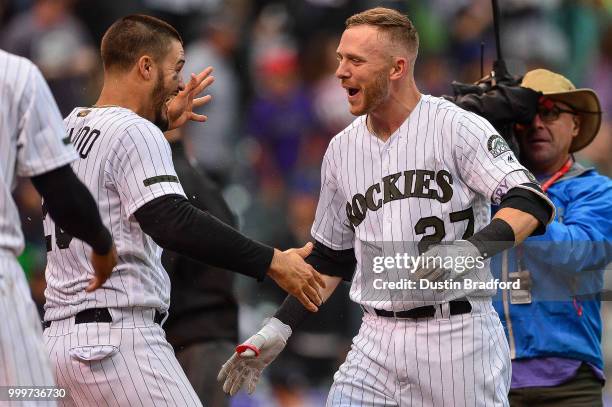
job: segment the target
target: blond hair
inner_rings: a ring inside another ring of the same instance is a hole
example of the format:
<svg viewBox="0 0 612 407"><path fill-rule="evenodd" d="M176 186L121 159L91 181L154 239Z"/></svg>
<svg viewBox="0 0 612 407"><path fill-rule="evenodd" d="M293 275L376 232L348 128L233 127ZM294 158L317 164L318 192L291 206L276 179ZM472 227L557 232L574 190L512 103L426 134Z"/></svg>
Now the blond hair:
<svg viewBox="0 0 612 407"><path fill-rule="evenodd" d="M405 15L396 10L380 7L376 7L354 15L348 18L345 23L345 27L348 28L360 25L368 25L376 27L382 32L387 35L391 42L402 45L412 52L418 54L419 41L418 32L409 18Z"/></svg>

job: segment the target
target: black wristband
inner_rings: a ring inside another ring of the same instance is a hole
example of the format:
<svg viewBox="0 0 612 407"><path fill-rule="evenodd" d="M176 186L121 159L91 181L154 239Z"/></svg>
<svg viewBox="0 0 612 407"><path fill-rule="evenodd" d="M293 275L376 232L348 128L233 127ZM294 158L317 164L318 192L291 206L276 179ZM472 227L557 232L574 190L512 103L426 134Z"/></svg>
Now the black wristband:
<svg viewBox="0 0 612 407"><path fill-rule="evenodd" d="M104 255L108 254L111 249L112 243L112 237L109 231L105 228L103 228L96 237L92 240L91 245L94 252L99 255Z"/></svg>
<svg viewBox="0 0 612 407"><path fill-rule="evenodd" d="M294 296L288 295L275 314L274 317L278 319L282 322L291 327L293 331L312 313L305 308Z"/></svg>
<svg viewBox="0 0 612 407"><path fill-rule="evenodd" d="M512 228L508 223L501 219L493 219L490 224L466 240L473 244L484 258L489 258L514 246L515 238L514 232Z"/></svg>

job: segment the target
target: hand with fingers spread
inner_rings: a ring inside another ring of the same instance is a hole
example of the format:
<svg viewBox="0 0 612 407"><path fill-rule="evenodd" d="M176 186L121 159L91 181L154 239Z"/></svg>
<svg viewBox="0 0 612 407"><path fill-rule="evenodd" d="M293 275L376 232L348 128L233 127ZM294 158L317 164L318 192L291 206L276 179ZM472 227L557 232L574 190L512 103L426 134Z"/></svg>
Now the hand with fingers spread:
<svg viewBox="0 0 612 407"><path fill-rule="evenodd" d="M104 283L110 276L114 267L116 266L118 259L116 248L113 243L107 254L99 254L94 251L92 251L90 262L94 271L94 276L90 281L86 289L87 293L93 291L102 286Z"/></svg>
<svg viewBox="0 0 612 407"><path fill-rule="evenodd" d="M209 67L198 74L191 74L190 81L186 84L185 88L167 103L168 127L168 131L179 127L189 121L205 122L208 118L204 115L194 113L193 109L204 105L210 101L212 97L208 95L201 97L195 97L214 82L214 76L209 75L213 72L213 67Z"/></svg>
<svg viewBox="0 0 612 407"><path fill-rule="evenodd" d="M276 249L269 269L267 275L271 278L284 290L298 299L303 305L307 309L312 312L316 312L322 301L320 290L325 288L325 283L319 273L310 265L303 260L313 251L313 244L309 242L301 248L297 249L290 249L282 252Z"/></svg>
<svg viewBox="0 0 612 407"><path fill-rule="evenodd" d="M236 351L226 363L222 367L217 377L218 381L223 381L223 390L232 396L238 392L241 387L245 386L249 394L253 393L257 385L263 369L267 366L280 354L292 332L291 328L276 318L270 318L264 325L261 330L237 347Z"/></svg>

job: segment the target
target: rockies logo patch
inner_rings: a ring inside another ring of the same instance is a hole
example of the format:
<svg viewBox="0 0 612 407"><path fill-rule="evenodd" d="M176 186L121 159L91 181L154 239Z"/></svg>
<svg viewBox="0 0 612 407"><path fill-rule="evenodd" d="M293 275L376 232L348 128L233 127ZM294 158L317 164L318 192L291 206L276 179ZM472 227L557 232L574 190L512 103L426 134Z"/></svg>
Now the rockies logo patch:
<svg viewBox="0 0 612 407"><path fill-rule="evenodd" d="M505 152L510 151L510 148L506 141L499 135L493 135L488 139L487 146L488 150L493 156L495 158L499 156Z"/></svg>

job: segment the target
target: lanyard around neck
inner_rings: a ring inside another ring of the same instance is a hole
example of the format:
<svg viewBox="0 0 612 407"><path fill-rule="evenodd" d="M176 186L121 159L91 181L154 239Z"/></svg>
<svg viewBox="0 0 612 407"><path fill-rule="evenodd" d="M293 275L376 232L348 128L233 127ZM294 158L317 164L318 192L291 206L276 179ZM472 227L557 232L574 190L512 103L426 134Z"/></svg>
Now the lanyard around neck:
<svg viewBox="0 0 612 407"><path fill-rule="evenodd" d="M561 168L541 185L541 188L545 193L551 185L558 180L569 171L573 162L572 158L570 157Z"/></svg>

